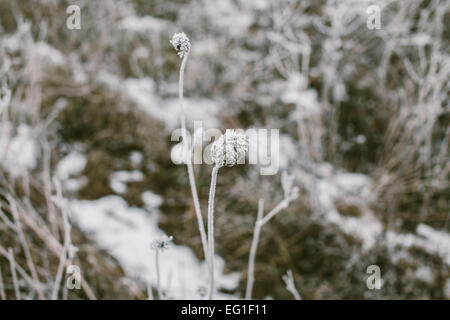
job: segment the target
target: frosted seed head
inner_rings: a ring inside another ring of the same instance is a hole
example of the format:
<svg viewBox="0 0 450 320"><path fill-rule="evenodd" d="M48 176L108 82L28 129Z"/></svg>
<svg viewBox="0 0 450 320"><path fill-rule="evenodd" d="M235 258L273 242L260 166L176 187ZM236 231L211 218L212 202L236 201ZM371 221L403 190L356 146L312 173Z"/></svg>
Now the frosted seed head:
<svg viewBox="0 0 450 320"><path fill-rule="evenodd" d="M168 249L171 241L174 239L172 238L174 237L170 236L169 237L165 235L158 239L156 239L154 240L151 245L151 248L155 250L160 250L161 252Z"/></svg>
<svg viewBox="0 0 450 320"><path fill-rule="evenodd" d="M184 58L185 54L189 53L191 46L189 39L184 32L180 32L182 33L175 33L170 41L170 42L177 52L178 55L181 59Z"/></svg>
<svg viewBox="0 0 450 320"><path fill-rule="evenodd" d="M230 167L243 162L245 159L246 152L248 151L248 137L241 133L238 133L234 130L226 130L226 133L213 143L211 150L211 158L217 167L230 166Z"/></svg>

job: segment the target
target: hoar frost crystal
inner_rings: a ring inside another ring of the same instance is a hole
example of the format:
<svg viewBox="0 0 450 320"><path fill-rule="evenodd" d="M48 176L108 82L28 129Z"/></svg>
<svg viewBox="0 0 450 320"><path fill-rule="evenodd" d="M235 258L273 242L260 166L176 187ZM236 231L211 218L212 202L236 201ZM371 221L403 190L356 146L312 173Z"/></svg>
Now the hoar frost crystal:
<svg viewBox="0 0 450 320"><path fill-rule="evenodd" d="M185 55L189 53L191 45L189 39L185 33L181 32L182 33L175 33L170 41L170 42L177 52L178 56L182 59L183 59Z"/></svg>
<svg viewBox="0 0 450 320"><path fill-rule="evenodd" d="M228 129L219 139L214 142L211 148L211 158L214 163L217 167L229 166L230 167L243 162L245 158L246 153L248 150L248 138L244 134Z"/></svg>

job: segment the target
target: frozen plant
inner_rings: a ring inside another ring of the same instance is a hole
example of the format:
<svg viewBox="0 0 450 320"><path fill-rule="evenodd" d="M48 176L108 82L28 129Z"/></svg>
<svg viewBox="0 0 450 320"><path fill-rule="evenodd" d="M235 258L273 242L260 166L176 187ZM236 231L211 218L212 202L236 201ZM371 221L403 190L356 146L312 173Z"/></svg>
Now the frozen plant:
<svg viewBox="0 0 450 320"><path fill-rule="evenodd" d="M298 187L294 186L294 177L283 171L281 181L284 196L282 201L267 214L263 216L264 208L264 200L260 199L258 203L258 208L257 219L255 224L249 257L247 277L247 284L245 296L247 300L251 299L254 281L254 275L255 261L258 244L262 227L279 212L287 208L291 202L298 198L299 194L299 190Z"/></svg>
<svg viewBox="0 0 450 320"><path fill-rule="evenodd" d="M216 142L214 142L211 148L211 158L215 165L215 166L219 168L224 166L228 166L230 167L236 164L241 164L245 159L246 152L248 151L248 138L244 134L228 129L225 134L220 137Z"/></svg>
<svg viewBox="0 0 450 320"><path fill-rule="evenodd" d="M212 170L211 183L209 194L208 209L208 253L209 280L210 284L209 299L212 299L214 290L214 200L217 177L219 169L224 166L232 166L243 163L245 156L248 151L248 137L241 133L239 133L234 130L226 130L226 133L214 142L211 148L211 158L214 163L214 166Z"/></svg>
<svg viewBox="0 0 450 320"><path fill-rule="evenodd" d="M159 258L159 254L160 250L162 252L168 249L171 241L172 241L174 237L165 235L160 238L156 239L152 242L151 247L155 252L155 262L157 281L157 290L159 299L162 299L163 297L160 285L160 277Z"/></svg>
<svg viewBox="0 0 450 320"><path fill-rule="evenodd" d="M173 237L171 236L164 236L159 239L155 239L152 243L151 245L152 249L157 251L159 250L163 252L164 251L169 249L170 245L170 243L173 239Z"/></svg>
<svg viewBox="0 0 450 320"><path fill-rule="evenodd" d="M302 299L297 289L296 288L294 279L293 274L291 270L288 270L286 274L282 278L285 283L286 287L287 290L294 296L295 300L302 300Z"/></svg>
<svg viewBox="0 0 450 320"><path fill-rule="evenodd" d="M199 199L195 182L195 179L193 167L191 160L191 146L188 145L186 133L186 123L184 111L183 96L183 92L184 72L190 50L191 45L188 37L183 33L175 33L170 41L173 46L182 60L179 75L179 93L180 115L183 143L183 150L182 155L189 154L186 160L189 182L194 204L194 207L197 219L205 259L207 259L207 239L202 215L200 205Z"/></svg>
<svg viewBox="0 0 450 320"><path fill-rule="evenodd" d="M71 235L71 224L69 218L68 205L67 201L63 196L61 183L57 177L53 177L53 182L55 186L56 192L56 196L53 196L52 199L56 206L60 208L63 218L62 222L64 233L63 245L61 253L59 259L59 264L51 298L53 300L57 300L64 268L66 266L71 265L78 248L72 244ZM68 288L66 284L63 293L63 299L67 301L68 293Z"/></svg>
<svg viewBox="0 0 450 320"><path fill-rule="evenodd" d="M182 33L175 33L170 41L171 45L172 44L180 58L182 59L189 54L190 49L191 45L189 39L185 33L181 32Z"/></svg>

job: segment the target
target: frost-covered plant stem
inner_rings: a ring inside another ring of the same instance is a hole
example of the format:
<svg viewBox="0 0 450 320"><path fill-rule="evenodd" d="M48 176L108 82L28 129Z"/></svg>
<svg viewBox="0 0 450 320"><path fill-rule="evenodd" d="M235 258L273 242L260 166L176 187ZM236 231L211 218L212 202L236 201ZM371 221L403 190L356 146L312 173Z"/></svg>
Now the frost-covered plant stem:
<svg viewBox="0 0 450 320"><path fill-rule="evenodd" d="M215 256L214 249L214 201L216 185L218 172L219 168L218 166L214 166L212 170L211 177L211 184L209 193L208 208L208 242L209 258L207 259L208 263L209 273L209 299L213 299L214 287L214 254Z"/></svg>
<svg viewBox="0 0 450 320"><path fill-rule="evenodd" d="M264 203L264 199L260 199L258 203L258 208L257 219L254 230L251 246L249 257L248 266L247 284L245 296L247 300L251 299L252 291L254 280L254 269L256 253L260 236L261 226L261 221L263 217Z"/></svg>
<svg viewBox="0 0 450 320"><path fill-rule="evenodd" d="M65 200L62 193L62 187L60 182L55 176L53 179L56 191L56 195L53 199L55 205L59 207L61 211L62 215L62 222L64 234L63 244L61 253L59 259L59 264L55 280L55 284L52 293L51 300L57 300L60 289L62 277L63 277L64 269L66 265L72 265L73 257L77 249L72 245L71 234L71 225L69 219L68 212L68 208ZM63 300L67 300L68 293L68 289L66 284L63 291Z"/></svg>
<svg viewBox="0 0 450 320"><path fill-rule="evenodd" d="M286 288L294 297L295 300L302 300L302 299L296 287L295 288L295 283L292 271L290 270L288 270L286 275L285 275L282 277L284 282L285 282Z"/></svg>
<svg viewBox="0 0 450 320"><path fill-rule="evenodd" d="M263 218L263 199L260 199L258 205L258 215L257 220L255 224L251 246L249 257L248 268L247 284L245 296L246 301L251 299L254 281L254 269L256 254L260 237L261 230L264 225L274 216L279 212L284 209L288 207L289 201L284 199L274 208L265 216Z"/></svg>
<svg viewBox="0 0 450 320"><path fill-rule="evenodd" d="M1 266L0 269L0 299L2 300L6 300L6 297L4 289L3 279L2 275Z"/></svg>
<svg viewBox="0 0 450 320"><path fill-rule="evenodd" d="M194 207L197 219L205 259L207 259L207 239L202 215L199 201L198 194L196 187L193 167L191 161L191 152L189 149L189 158L187 162L187 167L189 182L194 204ZM186 66L189 54L189 52L186 52L183 57L180 69L179 78L179 94L180 108L181 120L183 143L183 155L187 154L186 153L184 148L189 147L187 140L186 133L186 123L184 110L183 97L184 75L185 66Z"/></svg>
<svg viewBox="0 0 450 320"><path fill-rule="evenodd" d="M161 284L160 277L159 255L160 250L162 253L163 251L168 249L173 238L172 236L168 237L169 236L164 236L162 237L154 240L151 245L151 248L155 250L155 264L157 283L157 287L158 297L161 301L164 298L162 292L160 282ZM151 293L151 286L149 289Z"/></svg>
<svg viewBox="0 0 450 320"><path fill-rule="evenodd" d="M8 251L10 266L13 281L13 285L15 294L17 300L20 300L21 298L18 282L16 271L16 265L13 253L12 248L9 248Z"/></svg>
<svg viewBox="0 0 450 320"><path fill-rule="evenodd" d="M278 213L288 207L291 201L292 201L298 197L298 188L293 186L294 178L286 173L284 172L282 175L282 187L284 192L284 196L283 200L278 203L271 211L264 216L263 214L264 208L264 200L260 199L258 203L258 208L257 219L255 224L251 246L249 256L248 268L247 277L247 284L245 296L245 300L250 300L252 296L252 293L254 281L254 270L256 254L260 237L261 230L264 225Z"/></svg>
<svg viewBox="0 0 450 320"><path fill-rule="evenodd" d="M160 276L159 259L159 250L155 250L155 265L156 269L157 285L158 298L161 300L162 300L162 294L160 284Z"/></svg>
<svg viewBox="0 0 450 320"><path fill-rule="evenodd" d="M25 236L19 216L17 209L12 198L11 197L7 197L11 203L11 207L16 228L18 236L26 258L27 264L32 276L35 286L36 291L40 300L45 300L44 295L41 289L35 265L32 258L30 248L26 240Z"/></svg>
<svg viewBox="0 0 450 320"><path fill-rule="evenodd" d="M208 206L208 243L209 257L208 261L210 286L209 299L212 299L214 291L214 200L218 171L221 167L226 166L230 167L244 162L246 153L248 150L248 138L244 134L235 132L235 130L227 130L225 134L221 135L213 144L210 151L211 159L215 165L212 170Z"/></svg>

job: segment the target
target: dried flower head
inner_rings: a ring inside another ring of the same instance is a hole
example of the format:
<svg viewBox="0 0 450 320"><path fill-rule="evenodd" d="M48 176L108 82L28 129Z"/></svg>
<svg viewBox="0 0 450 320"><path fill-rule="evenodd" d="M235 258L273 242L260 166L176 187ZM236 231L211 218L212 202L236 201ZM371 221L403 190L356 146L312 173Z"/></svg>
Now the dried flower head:
<svg viewBox="0 0 450 320"><path fill-rule="evenodd" d="M152 249L157 250L163 251L168 249L169 247L170 242L174 239L173 238L172 236L169 237L165 235L158 239L156 239L152 242L151 247Z"/></svg>
<svg viewBox="0 0 450 320"><path fill-rule="evenodd" d="M173 46L177 52L177 53L181 59L184 58L185 54L189 53L191 46L189 39L184 32L180 32L182 33L175 33L170 41L170 42Z"/></svg>
<svg viewBox="0 0 450 320"><path fill-rule="evenodd" d="M225 134L224 134L218 139L214 142L211 148L211 158L217 167L229 166L233 166L236 164L242 163L248 150L248 137L241 133L236 132L235 130L231 130L227 129Z"/></svg>

